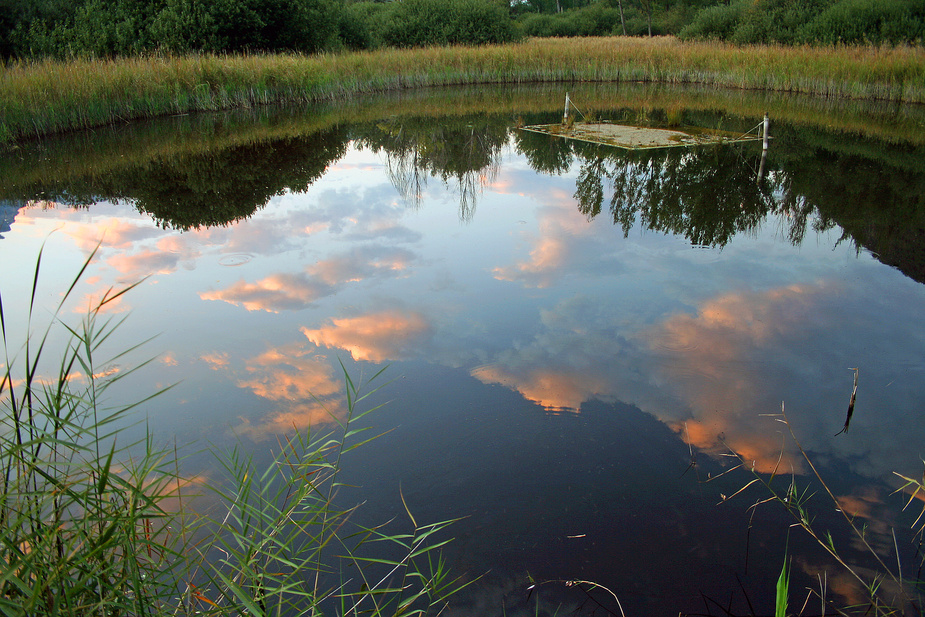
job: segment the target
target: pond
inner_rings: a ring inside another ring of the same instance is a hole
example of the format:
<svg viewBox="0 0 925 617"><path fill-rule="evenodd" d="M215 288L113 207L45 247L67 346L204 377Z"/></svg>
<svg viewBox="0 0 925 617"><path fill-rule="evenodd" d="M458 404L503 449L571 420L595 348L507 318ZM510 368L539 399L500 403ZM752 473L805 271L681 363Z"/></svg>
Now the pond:
<svg viewBox="0 0 925 617"><path fill-rule="evenodd" d="M90 251L100 246L71 312L113 287L144 280L110 309L127 319L113 344L125 348L155 337L122 361L125 366L156 356L115 394L131 399L177 384L141 408L158 439L195 444L185 462L191 475L211 473L202 444L223 448L240 442L258 458L269 455L281 433L323 424L345 408L340 362L357 381L387 366L370 401L388 403L368 419L385 436L351 453L346 472L361 523L405 522L402 498L419 521L455 519L446 553L453 571L478 580L459 596L446 615L621 614L611 595L559 583L577 579L597 582L615 593L626 615L770 614L785 553L792 556L792 609L821 584L838 606L857 602L863 591L784 511L759 483L738 490L776 470L775 487L810 487L813 522L865 576L879 567L846 532L842 509L865 527L867 540L889 565L900 559L907 580L918 577L916 504L906 509L898 473L921 478L925 417L925 112L921 107L637 85L560 85L530 88L429 90L293 110L264 109L173 118L21 144L0 161L0 284L9 332L27 328L13 301L29 297L34 261L44 243L39 301L48 313ZM521 126L557 122L566 88L583 114L626 124L747 132L769 111L773 139L765 158L758 143L634 152L522 131ZM839 503L826 497L808 462L817 468ZM858 390L848 431L844 427L856 374Z"/></svg>

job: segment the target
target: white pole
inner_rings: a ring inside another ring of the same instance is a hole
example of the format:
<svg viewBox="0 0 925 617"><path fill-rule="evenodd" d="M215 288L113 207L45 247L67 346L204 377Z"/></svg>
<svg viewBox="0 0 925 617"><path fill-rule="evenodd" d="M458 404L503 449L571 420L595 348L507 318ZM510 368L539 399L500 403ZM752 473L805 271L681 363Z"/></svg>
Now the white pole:
<svg viewBox="0 0 925 617"><path fill-rule="evenodd" d="M762 152L758 173L757 174L756 183L760 184L764 174L765 170L767 154L767 149L765 148Z"/></svg>
<svg viewBox="0 0 925 617"><path fill-rule="evenodd" d="M563 124L567 124L568 120L570 102L569 98L569 94L570 93L566 92L565 101L564 113L563 118Z"/></svg>
<svg viewBox="0 0 925 617"><path fill-rule="evenodd" d="M769 141L769 119L767 111L764 116L763 127L763 150L767 150Z"/></svg>

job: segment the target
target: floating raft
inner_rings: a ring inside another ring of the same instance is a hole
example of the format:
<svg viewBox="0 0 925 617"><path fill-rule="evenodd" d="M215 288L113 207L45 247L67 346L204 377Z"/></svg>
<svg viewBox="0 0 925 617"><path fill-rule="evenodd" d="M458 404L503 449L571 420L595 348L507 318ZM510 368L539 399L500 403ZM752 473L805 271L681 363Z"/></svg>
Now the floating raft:
<svg viewBox="0 0 925 617"><path fill-rule="evenodd" d="M724 131L705 129L674 130L605 123L576 123L569 127L559 124L527 126L522 128L525 130L593 143L633 150L704 145L761 141L762 137L750 134L742 135Z"/></svg>

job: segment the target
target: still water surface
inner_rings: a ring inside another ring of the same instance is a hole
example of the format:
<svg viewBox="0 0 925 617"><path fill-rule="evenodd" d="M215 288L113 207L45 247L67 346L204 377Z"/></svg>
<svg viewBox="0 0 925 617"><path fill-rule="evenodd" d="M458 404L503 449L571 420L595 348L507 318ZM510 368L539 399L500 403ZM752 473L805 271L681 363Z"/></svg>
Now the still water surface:
<svg viewBox="0 0 925 617"><path fill-rule="evenodd" d="M760 473L775 469L807 486L811 478L785 427L771 416L784 406L795 432L840 499L869 526L871 541L893 563L892 525L910 577L916 573L915 545L893 471L919 476L925 440L925 131L921 109L846 108L811 100L724 99L715 93L599 88L572 96L596 100L599 117L658 125L668 122L745 132L759 121L762 107L777 109L772 144L761 175L761 145L629 152L522 132L517 125L557 121L560 92L481 92L482 110L470 93L431 93L444 106L421 112L427 98L326 109L185 118L22 146L2 166L2 289L5 310L13 298L28 296L34 257L45 242L41 298L51 307L88 252L101 243L75 312L110 287L147 279L113 308L131 314L120 332L126 346L156 335L143 354L159 357L133 381L129 397L179 383L143 409L159 436L225 447L239 440L260 457L287 431L323 423L345 409L340 360L357 380L389 365L373 402L390 401L370 422L389 434L355 452L346 470L365 523L403 517L399 490L419 521L460 517L448 554L454 569L470 576L488 573L459 598L449 614L603 614L619 611L605 593L587 596L553 583L528 591L529 581L595 580L616 592L627 615L770 613L790 522L776 503L749 508L768 494L757 487L724 501L753 477L743 469L707 483L740 458ZM855 601L859 590L797 529L789 538L797 596L827 568L829 597L837 603ZM835 505L820 499L814 512L819 528L831 528L850 560L869 565L841 533ZM856 406L850 429L841 435L853 379L860 372ZM188 472L208 474L207 457L192 455Z"/></svg>

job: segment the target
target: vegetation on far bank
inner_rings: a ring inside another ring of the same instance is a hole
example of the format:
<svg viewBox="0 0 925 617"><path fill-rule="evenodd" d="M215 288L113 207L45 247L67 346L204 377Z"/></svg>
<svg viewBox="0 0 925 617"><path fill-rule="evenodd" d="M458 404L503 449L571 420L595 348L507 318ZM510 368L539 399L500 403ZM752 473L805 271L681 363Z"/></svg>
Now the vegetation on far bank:
<svg viewBox="0 0 925 617"><path fill-rule="evenodd" d="M290 52L307 53L399 47L513 42L523 35L540 37L678 35L687 39L717 39L743 44L921 44L925 38L925 4L918 0L404 0L397 2L381 0L87 0L0 0L0 60L21 59L128 56L149 53L267 53Z"/></svg>
<svg viewBox="0 0 925 617"><path fill-rule="evenodd" d="M231 109L278 102L295 104L363 93L419 87L492 83L509 84L543 82L650 82L695 84L925 103L925 47L884 47L740 46L716 42L684 42L672 37L645 38L613 37L608 38L534 39L510 44L399 49L314 55L290 54L191 54L180 56L150 55L119 59L90 59L25 61L9 64L0 75L0 142L142 118L204 110Z"/></svg>

